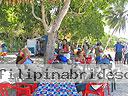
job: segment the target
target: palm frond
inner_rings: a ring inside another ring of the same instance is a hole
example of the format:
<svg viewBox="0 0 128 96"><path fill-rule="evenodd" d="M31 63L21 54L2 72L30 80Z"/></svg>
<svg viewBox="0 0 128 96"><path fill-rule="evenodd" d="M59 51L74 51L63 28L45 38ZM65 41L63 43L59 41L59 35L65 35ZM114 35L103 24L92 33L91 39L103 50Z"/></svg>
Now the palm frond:
<svg viewBox="0 0 128 96"><path fill-rule="evenodd" d="M107 9L107 12L109 12L109 14L107 13L108 16L105 17L105 19L107 22L107 23L111 29L115 29L117 31L122 32L120 31L125 31L126 29L126 22L127 18L126 18L128 14L128 10L125 10L125 6L126 4L124 3L128 2L128 0L122 0L122 2L119 1L114 3L112 7L111 5L111 7Z"/></svg>

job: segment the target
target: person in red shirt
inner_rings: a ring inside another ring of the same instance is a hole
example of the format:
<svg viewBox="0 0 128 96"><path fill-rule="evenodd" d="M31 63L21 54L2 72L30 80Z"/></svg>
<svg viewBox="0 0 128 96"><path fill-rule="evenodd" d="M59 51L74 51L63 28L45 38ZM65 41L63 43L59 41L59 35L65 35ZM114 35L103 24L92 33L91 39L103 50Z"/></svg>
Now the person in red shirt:
<svg viewBox="0 0 128 96"><path fill-rule="evenodd" d="M76 62L80 62L81 64L85 64L85 57L83 55L82 51L78 51L77 54L77 56L75 60Z"/></svg>
<svg viewBox="0 0 128 96"><path fill-rule="evenodd" d="M64 39L63 42L63 46L62 51L64 56L69 60L70 58L70 49L66 39Z"/></svg>
<svg viewBox="0 0 128 96"><path fill-rule="evenodd" d="M63 51L67 53L69 52L69 45L67 44L67 40L65 38L63 41Z"/></svg>

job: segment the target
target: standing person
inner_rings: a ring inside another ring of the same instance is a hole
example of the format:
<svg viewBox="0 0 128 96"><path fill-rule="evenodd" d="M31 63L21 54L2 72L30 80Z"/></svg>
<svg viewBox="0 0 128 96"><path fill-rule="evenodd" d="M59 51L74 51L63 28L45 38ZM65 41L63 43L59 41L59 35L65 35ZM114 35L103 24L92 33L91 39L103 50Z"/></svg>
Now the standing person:
<svg viewBox="0 0 128 96"><path fill-rule="evenodd" d="M70 49L66 39L64 39L63 42L63 48L62 49L64 53L64 56L68 59L70 59L70 52L69 54Z"/></svg>
<svg viewBox="0 0 128 96"><path fill-rule="evenodd" d="M86 56L87 54L89 49L89 45L87 41L85 41L83 47L85 54Z"/></svg>
<svg viewBox="0 0 128 96"><path fill-rule="evenodd" d="M37 39L36 47L37 51L36 49L36 54L39 55L40 55L40 43Z"/></svg>
<svg viewBox="0 0 128 96"><path fill-rule="evenodd" d="M59 38L58 43L59 50L61 50L63 46L61 38L60 40Z"/></svg>
<svg viewBox="0 0 128 96"><path fill-rule="evenodd" d="M123 63L121 62L122 60L122 49L125 47L120 43L122 42L117 42L114 47L115 51L115 62L116 64Z"/></svg>
<svg viewBox="0 0 128 96"><path fill-rule="evenodd" d="M64 39L63 42L63 48L62 48L64 52L69 52L69 46L66 39Z"/></svg>
<svg viewBox="0 0 128 96"><path fill-rule="evenodd" d="M103 48L101 42L98 42L95 47L95 57L96 55L95 60L97 65L100 60L102 56L103 52Z"/></svg>
<svg viewBox="0 0 128 96"><path fill-rule="evenodd" d="M74 55L74 51L75 47L74 44L71 44L70 49L73 55Z"/></svg>
<svg viewBox="0 0 128 96"><path fill-rule="evenodd" d="M59 50L59 45L57 40L55 43L55 51L57 55Z"/></svg>
<svg viewBox="0 0 128 96"><path fill-rule="evenodd" d="M124 64L128 64L128 42L127 42L124 47Z"/></svg>

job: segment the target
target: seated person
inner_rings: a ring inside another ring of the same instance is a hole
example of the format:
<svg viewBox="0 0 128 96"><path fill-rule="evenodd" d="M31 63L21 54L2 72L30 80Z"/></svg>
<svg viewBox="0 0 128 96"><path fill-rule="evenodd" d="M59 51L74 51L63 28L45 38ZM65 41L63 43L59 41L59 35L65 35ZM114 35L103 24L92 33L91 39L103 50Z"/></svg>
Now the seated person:
<svg viewBox="0 0 128 96"><path fill-rule="evenodd" d="M29 48L23 48L19 53L16 60L16 64L32 64L33 62L30 58L30 53L28 49Z"/></svg>
<svg viewBox="0 0 128 96"><path fill-rule="evenodd" d="M98 64L110 64L110 59L106 56L108 55L104 55L103 57Z"/></svg>
<svg viewBox="0 0 128 96"><path fill-rule="evenodd" d="M76 62L80 62L81 64L85 64L85 58L82 52L82 51L79 50L77 53L77 56L75 60Z"/></svg>
<svg viewBox="0 0 128 96"><path fill-rule="evenodd" d="M63 63L67 63L68 61L68 60L63 54L63 50L59 50L58 53L58 54L53 62L55 63L56 62Z"/></svg>

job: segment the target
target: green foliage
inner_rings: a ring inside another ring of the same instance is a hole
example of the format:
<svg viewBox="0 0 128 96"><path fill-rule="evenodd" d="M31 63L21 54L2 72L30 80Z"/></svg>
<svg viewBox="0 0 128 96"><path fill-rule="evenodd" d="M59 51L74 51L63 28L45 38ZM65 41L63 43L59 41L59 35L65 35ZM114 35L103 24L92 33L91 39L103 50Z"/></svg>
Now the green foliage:
<svg viewBox="0 0 128 96"><path fill-rule="evenodd" d="M109 6L104 12L104 13L106 16L105 17L107 18L105 18L107 22L107 23L110 27L112 30L112 28L115 29L116 33L118 30L119 32L124 31L126 31L126 23L128 12L127 14L128 10L125 9L125 7L128 3L128 0L117 0L119 1L115 0L118 1L113 3L114 6Z"/></svg>
<svg viewBox="0 0 128 96"><path fill-rule="evenodd" d="M106 33L105 34L101 39L100 41L101 41L104 48L105 48L106 44L106 43L110 37L110 35ZM113 36L111 40L108 45L108 48L113 48L114 45L117 39L117 37Z"/></svg>
<svg viewBox="0 0 128 96"><path fill-rule="evenodd" d="M41 23L42 22L40 22L34 18L32 14L31 13L31 5L29 4L23 4L19 5L11 6L2 5L0 8L0 17L3 17L1 18L0 19L0 40L1 40L7 43L8 46L11 51L14 51L20 48L24 47L25 43L28 38L33 38L44 34L43 31L43 27ZM40 11L36 11L36 14L39 16L40 13L41 15ZM39 7L38 6L34 9L37 10L38 10ZM13 48L15 49L12 49Z"/></svg>
<svg viewBox="0 0 128 96"><path fill-rule="evenodd" d="M76 42L80 41L81 44L85 39L93 43L97 41L102 41L104 45L105 45L107 41L110 36L104 34L104 27L106 23L106 19L102 19L106 16L108 21L107 24L110 25L113 29L116 25L117 29L124 29L125 25L126 15L122 15L125 13L124 8L125 5L128 0L71 0L71 3L70 8L66 16L62 22L61 26L59 30L59 38L64 38L67 34L71 33L71 42ZM35 19L32 14L31 11L31 5L29 4L19 4L14 6L1 4L3 5L1 6L0 7L0 40L7 42L9 48L12 50L11 48L15 48L15 50L24 46L27 39L37 37L44 34L44 29L42 23ZM48 2L52 0L44 0L47 20L46 21L50 24L57 15L62 7L63 5L63 1L65 0L58 0L61 1L56 3L50 2ZM41 1L39 0L35 0L35 14L39 17L41 17ZM51 15L49 11L56 7L58 9L57 10L54 15ZM113 44L115 40L116 39L112 39L111 44ZM113 9L111 5L115 5ZM111 46L113 45L108 45Z"/></svg>
<svg viewBox="0 0 128 96"><path fill-rule="evenodd" d="M72 39L75 42L79 40L77 39L84 40L82 39L87 39L91 41L99 41L102 37L103 35L104 37L104 28L103 26L104 22L102 20L102 15L97 9L93 8L93 4L91 2L90 5L88 1L87 4L88 2L88 6L85 7L87 7L85 12L84 9L81 15L81 13L75 13L79 10L75 11L77 10L72 10L76 12L72 12L72 11L68 13L62 23L61 28L61 33L62 31L64 36L65 35L69 33L73 34L72 35L71 41ZM77 6L77 4L73 6L72 4L72 9L75 6Z"/></svg>

